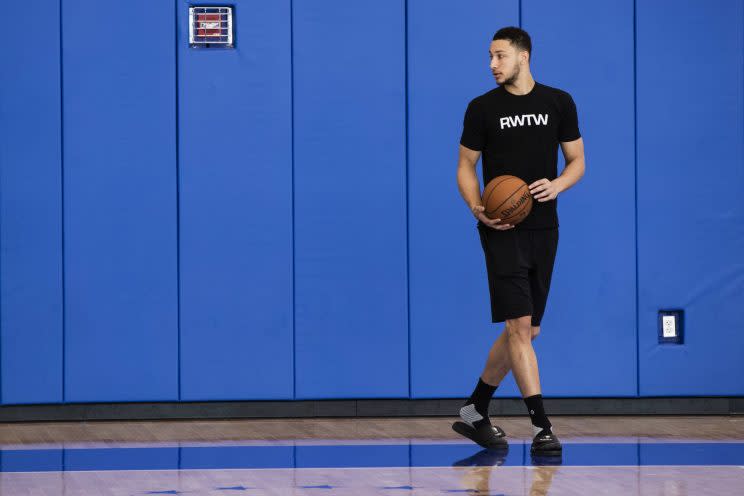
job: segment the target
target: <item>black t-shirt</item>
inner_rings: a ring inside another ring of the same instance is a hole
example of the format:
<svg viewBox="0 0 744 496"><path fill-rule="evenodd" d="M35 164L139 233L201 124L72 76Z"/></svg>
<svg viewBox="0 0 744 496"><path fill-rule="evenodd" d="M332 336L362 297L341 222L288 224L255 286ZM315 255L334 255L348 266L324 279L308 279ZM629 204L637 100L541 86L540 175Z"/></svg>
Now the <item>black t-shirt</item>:
<svg viewBox="0 0 744 496"><path fill-rule="evenodd" d="M576 108L573 99L567 92L535 82L534 88L525 95L515 95L500 86L472 100L466 110L460 143L467 148L482 152L483 187L494 177L507 174L519 177L529 185L539 179L546 178L552 181L557 177L557 157L559 142L569 142L580 138ZM533 204L531 212L524 221L517 225L515 229L545 229L558 227L557 200L539 202L533 198Z"/></svg>

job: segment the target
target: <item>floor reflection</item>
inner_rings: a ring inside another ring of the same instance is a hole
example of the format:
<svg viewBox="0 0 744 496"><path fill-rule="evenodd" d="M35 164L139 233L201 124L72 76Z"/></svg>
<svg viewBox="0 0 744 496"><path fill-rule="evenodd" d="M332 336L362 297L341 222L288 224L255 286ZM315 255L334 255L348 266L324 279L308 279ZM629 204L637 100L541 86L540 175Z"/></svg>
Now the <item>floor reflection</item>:
<svg viewBox="0 0 744 496"><path fill-rule="evenodd" d="M657 465L692 466L744 465L744 443L644 443L564 443L562 459L530 457L528 442L512 442L506 451L483 450L471 444L418 444L407 443L383 444L275 445L271 444L244 446L190 446L114 448L79 448L0 450L0 472L44 471L171 470L209 469L328 468L491 466L642 466Z"/></svg>
<svg viewBox="0 0 744 496"><path fill-rule="evenodd" d="M474 467L464 472L461 482L464 491L475 494L484 495L492 494L491 482L493 469L503 466L507 459L508 448L505 449L483 449L469 456L455 461L451 466L456 467ZM526 494L533 496L544 496L548 494L554 476L562 462L562 455L556 456L531 456L530 461L534 469L529 472L530 476L529 490ZM498 491L499 487L493 490Z"/></svg>
<svg viewBox="0 0 744 496"><path fill-rule="evenodd" d="M744 485L744 443L565 443L562 457L530 457L529 442L514 442L505 450L485 450L471 444L457 443L442 444L408 441L394 444L368 443L312 445L307 444L221 445L92 448L0 450L0 492L3 496L38 495L210 494L291 495L397 495L470 494L482 496L553 496L582 494L687 496L737 494Z"/></svg>

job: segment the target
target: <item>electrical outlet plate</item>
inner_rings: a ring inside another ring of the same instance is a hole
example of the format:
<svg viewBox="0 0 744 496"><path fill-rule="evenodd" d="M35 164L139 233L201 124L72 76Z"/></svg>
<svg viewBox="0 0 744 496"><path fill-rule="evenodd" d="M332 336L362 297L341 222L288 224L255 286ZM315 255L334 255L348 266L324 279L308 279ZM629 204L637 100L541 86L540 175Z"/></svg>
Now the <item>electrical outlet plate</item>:
<svg viewBox="0 0 744 496"><path fill-rule="evenodd" d="M675 344L683 344L683 310L660 310L658 316L658 342L661 344L666 344L670 343Z"/></svg>

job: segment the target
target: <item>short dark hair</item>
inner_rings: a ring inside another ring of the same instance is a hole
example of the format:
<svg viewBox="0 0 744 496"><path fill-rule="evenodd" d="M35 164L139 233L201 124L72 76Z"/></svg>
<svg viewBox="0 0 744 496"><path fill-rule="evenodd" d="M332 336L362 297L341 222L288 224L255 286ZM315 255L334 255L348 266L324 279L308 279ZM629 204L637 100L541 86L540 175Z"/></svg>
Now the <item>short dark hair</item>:
<svg viewBox="0 0 744 496"><path fill-rule="evenodd" d="M527 51L530 55L530 60L532 57L532 45L530 36L527 32L520 28L511 26L512 27L505 27L498 30L494 35L493 40L507 40L519 50Z"/></svg>

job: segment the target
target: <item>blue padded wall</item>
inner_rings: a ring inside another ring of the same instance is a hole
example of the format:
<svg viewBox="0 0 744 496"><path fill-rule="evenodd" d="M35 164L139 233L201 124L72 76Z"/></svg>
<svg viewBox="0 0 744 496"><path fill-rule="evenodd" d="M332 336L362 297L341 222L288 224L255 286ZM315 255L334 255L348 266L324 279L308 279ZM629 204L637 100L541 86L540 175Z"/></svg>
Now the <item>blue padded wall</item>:
<svg viewBox="0 0 744 496"><path fill-rule="evenodd" d="M744 336L742 332L744 281L744 197L739 193L744 181L744 75L742 71L744 2L724 0L703 2L689 1L639 2L637 17L638 60L638 203L640 394L644 396L663 395L744 395ZM685 345L658 345L657 340L657 311L671 307L685 310Z"/></svg>
<svg viewBox="0 0 744 496"><path fill-rule="evenodd" d="M100 2L92 0L65 0L62 4L63 35L65 294L65 382L67 402L174 400L178 398L177 271L176 209L174 3L143 0ZM143 36L145 14L149 28Z"/></svg>
<svg viewBox="0 0 744 496"><path fill-rule="evenodd" d="M235 2L235 49L194 49L188 47L188 1L178 0L179 102L181 341L181 398L185 400L238 399L292 399L293 390L292 293L291 132L290 2Z"/></svg>
<svg viewBox="0 0 744 496"><path fill-rule="evenodd" d="M567 90L575 99L586 144L587 176L559 199L561 239L549 302L537 348L544 394L552 397L744 395L744 307L744 202L736 189L744 182L744 2L740 0L683 1L477 0L466 8L440 0L385 0L365 4L338 0L236 1L236 49L204 51L187 47L188 2L43 0L36 12L37 29L28 43L5 46L6 64L0 82L0 403L414 397L459 397L469 394L501 326L490 323L486 274L475 223L457 191L456 164L463 114L469 100L493 87L486 51L496 28L520 23L534 36L532 71L539 82ZM686 341L682 346L657 344L657 310L684 308ZM510 376L496 394L520 395ZM23 25L7 24L9 38L21 38ZM7 17L20 16L27 7L7 6ZM151 29L142 35L143 12Z"/></svg>
<svg viewBox="0 0 744 496"><path fill-rule="evenodd" d="M404 397L408 395L408 340L407 329L405 143L405 29L403 0L386 0L362 3L339 0L294 0L294 44L295 250L296 398L365 397Z"/></svg>
<svg viewBox="0 0 744 496"><path fill-rule="evenodd" d="M459 194L456 179L458 149L464 111L470 99L493 88L489 67L488 49L495 30L500 26L518 24L518 1L498 2L479 0L466 10L456 3L445 1L409 0L408 26L409 174L410 303L411 335L411 392L413 397L460 397L468 394L477 380L497 330L491 323L484 263L474 219Z"/></svg>
<svg viewBox="0 0 744 496"><path fill-rule="evenodd" d="M3 69L0 73L0 191L0 358L2 382L0 390L2 403L51 403L62 401L62 259L61 204L60 121L59 1L44 0L37 5L33 35L29 34L27 22L4 22L5 39L26 41L6 43L3 49ZM4 6L4 19L28 19L28 4L12 2Z"/></svg>
<svg viewBox="0 0 744 496"><path fill-rule="evenodd" d="M585 143L586 172L581 181L558 197L560 241L546 312L535 347L539 360L541 381L544 396L635 396L637 386L636 374L635 223L633 205L635 183L634 160L633 0L592 1L588 0L522 0L522 25L533 37L533 74L537 81L568 91L576 101L580 127ZM559 171L563 166L563 155L559 150Z"/></svg>

